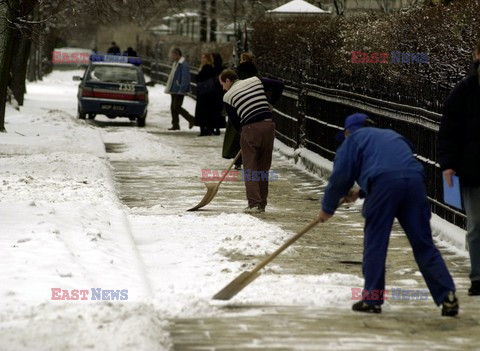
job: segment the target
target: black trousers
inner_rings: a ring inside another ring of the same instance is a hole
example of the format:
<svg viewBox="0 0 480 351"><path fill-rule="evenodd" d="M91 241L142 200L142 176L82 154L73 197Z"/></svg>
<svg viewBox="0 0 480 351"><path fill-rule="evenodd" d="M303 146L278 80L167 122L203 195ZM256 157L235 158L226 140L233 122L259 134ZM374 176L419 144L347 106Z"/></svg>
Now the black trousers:
<svg viewBox="0 0 480 351"><path fill-rule="evenodd" d="M179 123L179 115L181 115L188 121L190 125L193 125L194 121L194 117L187 111L183 108L182 107L184 96L183 94L171 94L171 107L172 123L172 127L178 129L180 128Z"/></svg>

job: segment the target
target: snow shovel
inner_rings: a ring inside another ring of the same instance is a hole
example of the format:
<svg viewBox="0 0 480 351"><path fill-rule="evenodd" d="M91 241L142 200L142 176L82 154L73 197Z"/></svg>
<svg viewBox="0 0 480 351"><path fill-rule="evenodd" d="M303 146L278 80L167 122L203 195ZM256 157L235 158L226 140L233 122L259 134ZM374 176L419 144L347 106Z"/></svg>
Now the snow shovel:
<svg viewBox="0 0 480 351"><path fill-rule="evenodd" d="M253 270L244 272L242 273L236 278L215 295L214 294L213 299L220 300L229 300L246 287L250 283L254 280L261 274L258 272L276 257L283 251L292 244L303 235L319 223L318 219L315 219L303 229L287 241L273 253L261 262L255 266Z"/></svg>
<svg viewBox="0 0 480 351"><path fill-rule="evenodd" d="M202 200L195 206L187 210L188 211L195 211L205 206L210 203L218 191L220 185L225 178L228 174L235 163L240 156L241 154L241 149L237 154L232 162L218 183L204 183L207 188L207 192L204 196Z"/></svg>

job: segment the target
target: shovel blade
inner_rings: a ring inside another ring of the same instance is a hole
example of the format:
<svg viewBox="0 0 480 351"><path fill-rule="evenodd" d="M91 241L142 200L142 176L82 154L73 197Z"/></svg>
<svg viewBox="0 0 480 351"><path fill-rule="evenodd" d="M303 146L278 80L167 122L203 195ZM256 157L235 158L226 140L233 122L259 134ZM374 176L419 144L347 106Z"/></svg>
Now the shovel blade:
<svg viewBox="0 0 480 351"><path fill-rule="evenodd" d="M242 273L236 278L227 285L220 291L215 295L214 294L213 299L220 300L229 300L237 294L260 275L260 273L247 271Z"/></svg>
<svg viewBox="0 0 480 351"><path fill-rule="evenodd" d="M195 211L205 206L210 203L216 194L218 190L217 184L213 183L204 183L207 188L207 192L204 196L202 200L195 206L187 210L188 211Z"/></svg>

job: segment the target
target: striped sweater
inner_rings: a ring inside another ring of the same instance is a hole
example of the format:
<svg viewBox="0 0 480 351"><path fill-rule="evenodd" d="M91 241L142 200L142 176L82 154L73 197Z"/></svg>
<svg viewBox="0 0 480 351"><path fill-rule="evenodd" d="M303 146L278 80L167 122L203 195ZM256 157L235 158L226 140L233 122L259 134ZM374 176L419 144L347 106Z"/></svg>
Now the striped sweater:
<svg viewBox="0 0 480 351"><path fill-rule="evenodd" d="M227 112L234 125L239 129L244 125L260 121L265 119L272 118L272 114L267 97L266 92L272 92L270 103L275 103L280 97L283 90L284 84L280 81L264 78L252 77L244 80L237 80L225 94L223 100L226 105Z"/></svg>

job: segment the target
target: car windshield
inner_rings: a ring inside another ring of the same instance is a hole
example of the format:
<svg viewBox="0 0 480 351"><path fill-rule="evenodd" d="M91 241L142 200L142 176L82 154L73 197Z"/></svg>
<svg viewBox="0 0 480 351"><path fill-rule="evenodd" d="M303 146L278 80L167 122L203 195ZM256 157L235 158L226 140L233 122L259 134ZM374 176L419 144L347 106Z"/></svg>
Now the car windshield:
<svg viewBox="0 0 480 351"><path fill-rule="evenodd" d="M89 74L87 78L88 80L108 82L133 83L138 83L138 72L135 68L131 67L111 66L92 66L90 70Z"/></svg>

